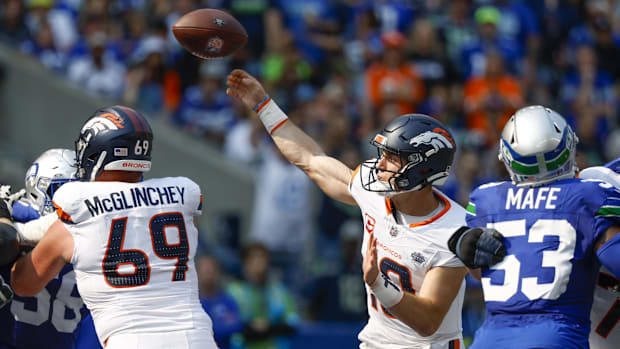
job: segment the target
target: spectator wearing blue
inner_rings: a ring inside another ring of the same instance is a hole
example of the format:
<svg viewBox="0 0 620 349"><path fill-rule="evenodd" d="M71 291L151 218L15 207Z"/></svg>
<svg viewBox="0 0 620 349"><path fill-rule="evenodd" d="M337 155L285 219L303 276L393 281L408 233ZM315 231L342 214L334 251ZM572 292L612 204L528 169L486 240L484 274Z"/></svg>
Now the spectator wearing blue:
<svg viewBox="0 0 620 349"><path fill-rule="evenodd" d="M497 23L499 31L501 35L516 42L519 47L519 51L530 57L535 58L540 46L540 26L537 18L528 4L524 1L510 0L497 0L495 3L501 15L501 20Z"/></svg>
<svg viewBox="0 0 620 349"><path fill-rule="evenodd" d="M609 129L614 122L615 112L617 105L617 97L611 76L598 68L596 52L592 46L584 44L577 47L575 51L575 62L573 68L564 75L561 82L560 96L566 117L569 123L573 124L580 139L578 150L586 155L589 160L588 167L605 162L603 149Z"/></svg>
<svg viewBox="0 0 620 349"><path fill-rule="evenodd" d="M46 20L38 26L38 31L34 34L34 38L23 43L21 46L22 51L35 57L46 67L61 73L65 67L67 59L65 53L57 50L52 33L52 29L50 25Z"/></svg>
<svg viewBox="0 0 620 349"><path fill-rule="evenodd" d="M486 54L490 51L498 51L505 59L510 71L514 72L522 55L519 49L517 42L508 38L501 36L497 26L501 20L501 13L495 6L482 6L475 11L474 16L478 30L478 36L466 46L461 53L463 76L467 78L473 76L480 76L484 74L486 63Z"/></svg>
<svg viewBox="0 0 620 349"><path fill-rule="evenodd" d="M343 46L338 34L342 30L336 9L333 1L325 0L308 0L302 1L274 0L274 6L277 10L268 20L270 29L267 38L270 43L276 45L281 33L287 29L291 32L297 46L305 59L309 61L312 66L320 66L327 62L329 56L327 51L337 51Z"/></svg>
<svg viewBox="0 0 620 349"><path fill-rule="evenodd" d="M103 31L97 31L90 34L86 39L90 50L84 55L76 58L70 62L67 71L67 77L78 86L95 95L113 98L118 98L122 95L125 85L125 67L116 61L115 57L112 56L107 49L108 37Z"/></svg>
<svg viewBox="0 0 620 349"><path fill-rule="evenodd" d="M165 109L170 112L175 107L174 102L179 103L180 91L178 74L165 66L166 48L166 41L162 37L154 35L148 35L139 41L135 50L132 56L132 65L127 74L127 85L123 97L125 103L131 105L148 114L153 115Z"/></svg>
<svg viewBox="0 0 620 349"><path fill-rule="evenodd" d="M234 334L242 331L243 327L238 306L234 298L223 290L221 279L221 272L219 264L217 260L211 256L207 255L203 255L196 260L196 267L199 284L200 300L202 306L211 318L213 323L213 330L215 339L220 349L227 349L231 348L231 338Z"/></svg>
<svg viewBox="0 0 620 349"><path fill-rule="evenodd" d="M200 80L199 84L188 87L174 116L174 122L193 135L204 138L219 146L223 144L225 137L228 132L236 122L237 118L231 105L231 101L225 93L223 86L224 79L228 70L227 64L222 60L203 61L199 71L200 75Z"/></svg>

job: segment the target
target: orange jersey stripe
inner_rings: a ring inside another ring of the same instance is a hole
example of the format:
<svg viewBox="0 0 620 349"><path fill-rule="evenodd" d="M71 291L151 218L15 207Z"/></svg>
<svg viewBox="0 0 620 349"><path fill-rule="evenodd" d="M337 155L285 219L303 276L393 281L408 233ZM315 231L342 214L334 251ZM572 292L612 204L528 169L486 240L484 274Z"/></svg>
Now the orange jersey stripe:
<svg viewBox="0 0 620 349"><path fill-rule="evenodd" d="M70 215L63 211L61 207L56 204L56 203L52 201L52 203L55 208L59 218L63 221L71 223L73 223L73 221Z"/></svg>
<svg viewBox="0 0 620 349"><path fill-rule="evenodd" d="M444 197L440 194L438 192L434 191L435 196L443 202L445 206L438 214L426 220L421 222L415 223L409 225L410 228L416 227L429 224L437 220L443 216L451 207L449 200Z"/></svg>

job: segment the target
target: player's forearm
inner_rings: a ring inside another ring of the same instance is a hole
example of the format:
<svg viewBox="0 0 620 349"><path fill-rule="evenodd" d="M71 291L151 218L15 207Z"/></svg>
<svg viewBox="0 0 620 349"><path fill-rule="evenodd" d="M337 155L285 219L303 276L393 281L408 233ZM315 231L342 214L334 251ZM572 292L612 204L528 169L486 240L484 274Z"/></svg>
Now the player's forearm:
<svg viewBox="0 0 620 349"><path fill-rule="evenodd" d="M405 295L400 303L388 309L390 313L408 326L415 330L419 334L426 337L434 334L440 326L446 314L446 310L432 302L431 300L408 293L405 293Z"/></svg>
<svg viewBox="0 0 620 349"><path fill-rule="evenodd" d="M28 253L28 254L18 259L14 264L11 271L11 285L16 294L25 297L30 297L34 296L44 288L48 280L40 278L32 263L32 253Z"/></svg>
<svg viewBox="0 0 620 349"><path fill-rule="evenodd" d="M267 96L263 103L259 103L255 109L261 121L273 139L276 145L288 161L295 165L307 173L310 169L309 167L312 157L324 155L323 151L316 141L315 141L289 120L287 115L282 111L276 103Z"/></svg>
<svg viewBox="0 0 620 349"><path fill-rule="evenodd" d="M19 234L20 244L26 246L33 246L37 244L43 237L48 230L55 221L58 220L58 216L54 213L52 213L26 223L15 223L15 225Z"/></svg>

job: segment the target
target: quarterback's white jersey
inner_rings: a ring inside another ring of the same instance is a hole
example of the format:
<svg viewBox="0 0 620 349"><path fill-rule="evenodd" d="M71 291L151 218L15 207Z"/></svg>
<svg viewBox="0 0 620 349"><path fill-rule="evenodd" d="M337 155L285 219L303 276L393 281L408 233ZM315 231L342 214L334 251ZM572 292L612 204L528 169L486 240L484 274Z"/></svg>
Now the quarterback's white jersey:
<svg viewBox="0 0 620 349"><path fill-rule="evenodd" d="M361 210L364 221L364 235L361 254L364 256L371 232L377 239L379 269L390 276L392 280L399 280L404 292L415 293L419 292L426 274L432 267L463 267L462 262L447 248L447 242L452 233L465 224L465 209L436 190L436 197L444 204L423 220L401 215L407 224L398 224L394 218L390 200L375 193L363 189L360 178L368 169L358 167L348 188ZM459 291L437 332L425 338L393 316L380 304L367 285L369 321L359 335L363 348L430 348L432 344L449 341L455 339L460 343L462 330L461 316L465 286L464 280Z"/></svg>
<svg viewBox="0 0 620 349"><path fill-rule="evenodd" d="M616 288L620 286L620 281L615 278L609 271L602 267L599 273L594 293L593 305L590 316L591 324L591 329L589 341L591 349L617 349L620 342L620 301L620 294ZM596 179L605 181L613 185L617 188L620 188L620 175L608 168L604 167L590 167L580 172L579 177L583 179Z"/></svg>
<svg viewBox="0 0 620 349"><path fill-rule="evenodd" d="M74 267L79 292L93 317L97 334L102 345L111 337L120 336L194 331L198 330L206 338L212 338L212 322L199 303L197 277L193 261L197 247L198 233L194 223L194 216L201 214L201 196L199 186L183 176L148 180L138 183L110 182L71 182L62 186L54 196L54 202L59 216L73 237L75 245L71 262Z"/></svg>

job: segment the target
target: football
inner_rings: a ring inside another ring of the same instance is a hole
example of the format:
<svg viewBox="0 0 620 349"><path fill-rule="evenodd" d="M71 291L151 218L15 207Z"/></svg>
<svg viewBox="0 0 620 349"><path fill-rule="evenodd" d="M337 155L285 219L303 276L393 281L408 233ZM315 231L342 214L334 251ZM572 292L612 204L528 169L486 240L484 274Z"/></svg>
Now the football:
<svg viewBox="0 0 620 349"><path fill-rule="evenodd" d="M240 48L244 46L247 41L248 37L246 30L233 16L223 11L215 9L199 9L188 13L183 16L176 21L172 28L173 34L180 44L187 50L194 55L204 59L224 57L233 53Z"/></svg>

